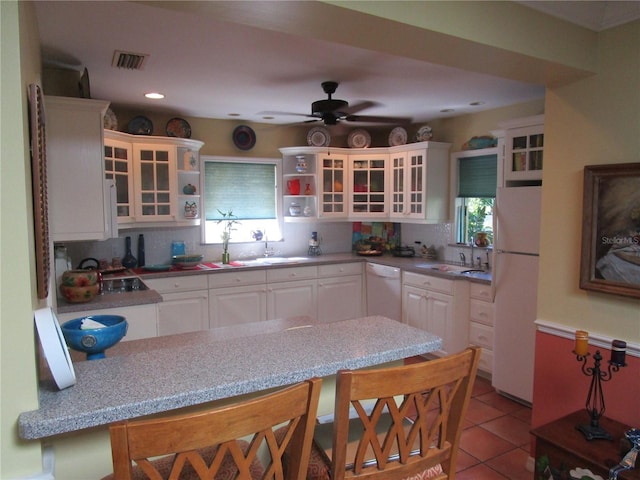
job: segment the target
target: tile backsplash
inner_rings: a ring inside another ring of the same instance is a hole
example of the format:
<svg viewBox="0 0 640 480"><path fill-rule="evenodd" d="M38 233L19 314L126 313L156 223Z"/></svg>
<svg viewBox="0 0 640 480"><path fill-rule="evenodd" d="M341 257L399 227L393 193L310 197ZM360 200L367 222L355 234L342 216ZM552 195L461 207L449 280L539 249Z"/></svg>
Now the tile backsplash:
<svg viewBox="0 0 640 480"><path fill-rule="evenodd" d="M206 261L220 261L222 251L221 244L207 245L201 243L201 231L199 227L121 230L118 238L104 241L70 242L65 243L75 268L83 258L107 259L110 263L113 257L125 257L125 237L130 235L132 242L132 253L137 258L138 235L144 235L146 265L170 263L172 241L185 241L187 253L203 253ZM319 222L317 223L284 223L283 241L268 243L276 256L303 256L307 254L311 232L317 231L321 248L323 253L338 253L352 251L354 222ZM414 242L420 242L428 247L432 245L436 248L439 261L459 261L459 247L450 246L452 233L452 223L422 225L418 224L394 224L394 236L399 231L401 245L418 247ZM264 252L264 244L260 241L246 243L231 243L230 248L231 258L236 259L260 257ZM419 247L415 252L419 255Z"/></svg>

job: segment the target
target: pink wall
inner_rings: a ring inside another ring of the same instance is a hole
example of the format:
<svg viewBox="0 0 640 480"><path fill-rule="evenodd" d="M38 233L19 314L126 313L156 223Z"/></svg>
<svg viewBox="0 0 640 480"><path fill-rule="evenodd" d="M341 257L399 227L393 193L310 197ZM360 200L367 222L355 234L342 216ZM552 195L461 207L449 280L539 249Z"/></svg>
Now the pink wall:
<svg viewBox="0 0 640 480"><path fill-rule="evenodd" d="M591 378L583 374L581 370L582 363L577 361L573 353L574 341L547 333L537 332L536 339L534 386L532 416L532 429L573 412L585 408L585 404ZM627 366L614 373L612 380L602 383L606 409L604 416L640 429L640 358L626 355ZM603 358L602 365L608 366L611 350L600 348ZM598 348L590 344L589 351L592 356ZM593 360L590 356L586 366L593 366Z"/></svg>

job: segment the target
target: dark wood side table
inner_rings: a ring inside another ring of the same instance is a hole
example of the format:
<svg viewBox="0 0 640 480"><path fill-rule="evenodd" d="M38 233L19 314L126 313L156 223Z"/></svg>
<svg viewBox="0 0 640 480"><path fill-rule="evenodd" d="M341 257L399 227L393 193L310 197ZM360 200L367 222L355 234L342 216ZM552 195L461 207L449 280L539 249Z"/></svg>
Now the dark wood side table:
<svg viewBox="0 0 640 480"><path fill-rule="evenodd" d="M613 436L613 441L603 440L587 440L581 432L576 429L576 425L589 423L589 416L586 410L581 410L530 431L536 439L535 456L536 461L545 454L549 459L550 465L558 469L565 467L569 470L577 467L588 469L608 480L610 468L619 463L623 456L631 447L630 443L625 439L624 444L629 446L622 453L620 440L624 438L624 434L630 427L604 417L600 419L600 425ZM640 465L636 465L635 469L626 471L618 475L618 479L631 480L640 480Z"/></svg>

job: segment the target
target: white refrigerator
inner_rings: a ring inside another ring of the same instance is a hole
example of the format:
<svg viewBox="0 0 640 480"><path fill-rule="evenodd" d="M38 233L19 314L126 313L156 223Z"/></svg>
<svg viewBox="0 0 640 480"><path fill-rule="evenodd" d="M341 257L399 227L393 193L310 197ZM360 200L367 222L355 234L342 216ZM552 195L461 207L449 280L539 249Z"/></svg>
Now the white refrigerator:
<svg viewBox="0 0 640 480"><path fill-rule="evenodd" d="M495 306L493 386L498 391L531 403L533 398L533 383L537 292L541 201L541 186L516 187L498 188L494 213L496 225L494 269Z"/></svg>

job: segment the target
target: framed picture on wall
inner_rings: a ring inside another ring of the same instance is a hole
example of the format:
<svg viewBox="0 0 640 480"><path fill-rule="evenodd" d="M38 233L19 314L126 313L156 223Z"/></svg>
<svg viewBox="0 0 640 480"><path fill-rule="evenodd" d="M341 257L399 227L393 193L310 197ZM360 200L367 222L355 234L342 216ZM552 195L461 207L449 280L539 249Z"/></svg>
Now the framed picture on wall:
<svg viewBox="0 0 640 480"><path fill-rule="evenodd" d="M617 164L586 166L584 172L583 223L580 288L587 290L640 298L640 163Z"/></svg>

